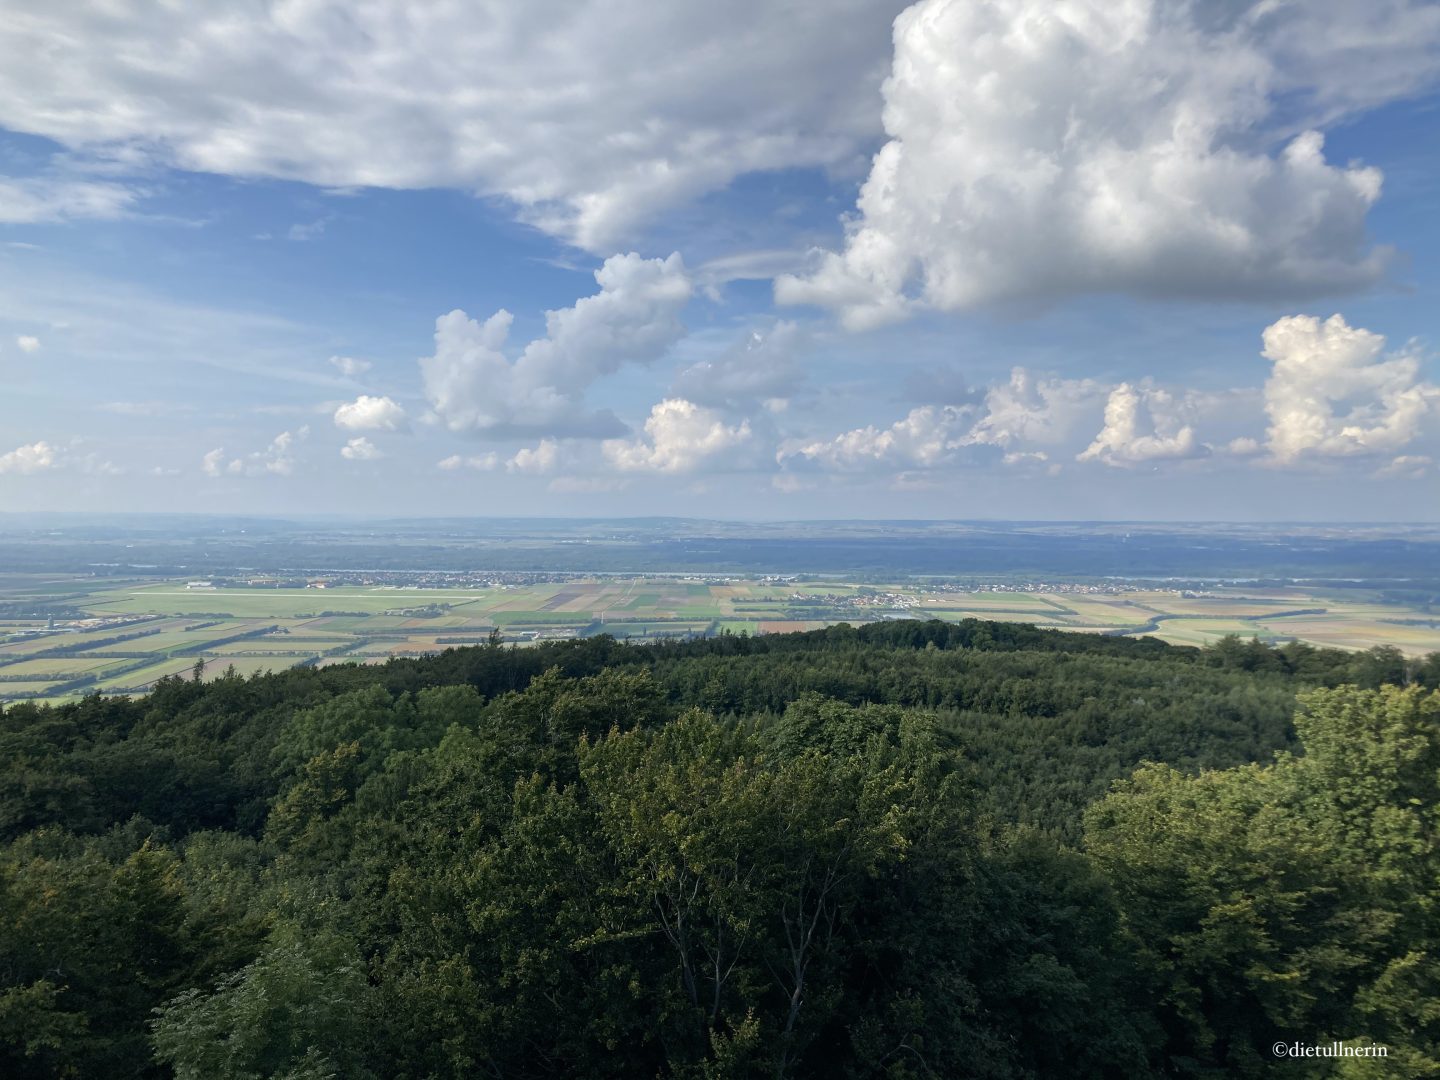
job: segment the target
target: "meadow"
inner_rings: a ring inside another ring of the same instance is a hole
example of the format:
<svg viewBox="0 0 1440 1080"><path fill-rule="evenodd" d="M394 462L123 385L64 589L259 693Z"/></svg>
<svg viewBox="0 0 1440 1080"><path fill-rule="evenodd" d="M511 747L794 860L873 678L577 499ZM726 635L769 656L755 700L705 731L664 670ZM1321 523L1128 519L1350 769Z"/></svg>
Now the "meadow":
<svg viewBox="0 0 1440 1080"><path fill-rule="evenodd" d="M217 677L230 669L242 675L300 665L372 663L486 642L492 634L514 645L601 634L639 640L734 633L771 634L905 618L1000 620L1103 635L1152 635L1176 644L1205 645L1231 633L1276 644L1294 640L1351 650L1391 644L1411 656L1440 650L1440 615L1386 601L1375 590L1237 586L1195 591L1064 586L969 590L938 584L862 584L841 580L712 579L681 577L577 577L541 582L406 586L321 582L291 587L233 584L200 587L182 580L0 574L0 604L33 612L0 621L0 700L68 700L85 693L141 694L165 676ZM51 603L64 617L43 614Z"/></svg>

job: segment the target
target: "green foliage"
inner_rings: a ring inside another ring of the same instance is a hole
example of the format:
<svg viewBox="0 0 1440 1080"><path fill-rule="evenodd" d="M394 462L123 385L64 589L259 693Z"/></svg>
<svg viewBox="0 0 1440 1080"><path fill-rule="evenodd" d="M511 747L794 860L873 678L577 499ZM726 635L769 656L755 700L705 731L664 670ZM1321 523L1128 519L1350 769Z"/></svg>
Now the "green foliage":
<svg viewBox="0 0 1440 1080"><path fill-rule="evenodd" d="M173 1067L176 1080L326 1080L343 1077L362 1080L373 1075L365 1067L373 992L357 955L338 938L305 936L290 929L278 933L258 959L220 980L213 990L189 989L158 1009L154 1027L155 1054L160 1061Z"/></svg>
<svg viewBox="0 0 1440 1080"><path fill-rule="evenodd" d="M1187 776L1165 766L1148 765L1087 813L1086 847L1117 890L1129 929L1157 988L1175 1067L1201 1074L1264 1074L1273 1065L1269 1047L1276 1041L1362 1040L1386 1045L1419 1076L1435 1069L1440 1053L1435 959L1440 953L1436 915L1440 880L1440 695L1388 686L1376 691L1345 688L1306 695L1296 721L1304 756L1280 755L1274 764Z"/></svg>
<svg viewBox="0 0 1440 1080"><path fill-rule="evenodd" d="M6 1037L0 1047L4 1076L146 1076L149 1056L143 1025L150 1009L181 988L197 971L197 947L188 930L176 855L146 839L129 855L113 862L100 843L79 844L53 832L41 832L11 846L0 863L0 923L7 931L0 939L0 970L7 974L0 1015Z"/></svg>
<svg viewBox="0 0 1440 1080"><path fill-rule="evenodd" d="M0 993L0 1043L6 1050L7 1072L11 1075L39 1075L35 1068L43 1061L57 1065L57 1073L75 1075L69 1065L60 1065L59 1056L65 1047L84 1037L88 1019L83 1014L63 1010L58 1004L62 988L46 978L26 984L11 985Z"/></svg>
<svg viewBox="0 0 1440 1080"><path fill-rule="evenodd" d="M1206 650L976 622L896 622L794 635L626 646L605 637L518 650L493 642L424 660L161 684L149 697L7 708L0 727L0 1075L20 1077L616 1077L1062 1077L1269 1074L1271 1041L1383 1043L1397 1075L1440 1075L1439 712L1430 661L1226 640ZM1286 1063L1298 1075L1374 1076L1375 1061Z"/></svg>

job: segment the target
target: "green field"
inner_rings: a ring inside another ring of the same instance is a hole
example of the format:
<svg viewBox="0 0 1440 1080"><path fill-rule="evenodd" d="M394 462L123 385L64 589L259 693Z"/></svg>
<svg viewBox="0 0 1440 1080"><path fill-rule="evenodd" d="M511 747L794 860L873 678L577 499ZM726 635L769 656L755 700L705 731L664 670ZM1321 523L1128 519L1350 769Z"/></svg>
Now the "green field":
<svg viewBox="0 0 1440 1080"><path fill-rule="evenodd" d="M227 583L224 587L187 588L184 581L45 577L0 574L0 600L64 604L67 619L7 619L0 623L0 701L33 698L58 701L86 692L143 692L164 676L188 676L197 660L204 660L206 677L216 677L232 666L241 675L303 663L370 662L482 642L497 628L506 643L524 645L548 639L601 633L641 639L714 633L774 633L894 618L997 619L1093 633L1147 633L1178 644L1206 645L1229 633L1278 643L1294 639L1351 650L1389 643L1414 656L1440 649L1440 615L1382 602L1378 594L1357 588L1327 593L1294 588L1216 589L1199 595L1172 590L1096 589L962 591L938 585L635 578L582 578L538 583L422 588L338 583L302 588Z"/></svg>

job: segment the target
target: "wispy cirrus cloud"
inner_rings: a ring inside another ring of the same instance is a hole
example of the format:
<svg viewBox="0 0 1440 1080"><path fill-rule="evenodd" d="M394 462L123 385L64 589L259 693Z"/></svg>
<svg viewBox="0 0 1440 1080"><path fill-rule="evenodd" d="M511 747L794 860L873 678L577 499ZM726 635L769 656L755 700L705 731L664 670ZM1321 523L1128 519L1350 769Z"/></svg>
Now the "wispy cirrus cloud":
<svg viewBox="0 0 1440 1080"><path fill-rule="evenodd" d="M15 225L48 224L76 221L114 219L131 213L142 195L138 190L125 184L111 181L34 176L21 178L0 176L0 224Z"/></svg>

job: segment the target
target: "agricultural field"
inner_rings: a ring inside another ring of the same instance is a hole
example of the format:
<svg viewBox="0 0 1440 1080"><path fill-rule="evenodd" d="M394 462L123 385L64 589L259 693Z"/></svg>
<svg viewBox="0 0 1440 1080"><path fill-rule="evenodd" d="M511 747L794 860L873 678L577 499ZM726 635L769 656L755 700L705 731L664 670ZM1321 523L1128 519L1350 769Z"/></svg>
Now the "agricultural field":
<svg viewBox="0 0 1440 1080"><path fill-rule="evenodd" d="M839 580L735 579L692 576L614 577L495 575L483 580L415 574L416 586L356 580L364 575L342 574L305 581L196 581L88 576L0 574L0 700L68 700L86 693L142 693L163 677L191 677L198 663L205 679L306 664L371 663L485 642L493 632L510 645L601 634L641 640L729 633L779 633L895 618L993 619L1099 634L1150 634L1178 644L1205 645L1229 633L1275 643L1298 640L1351 650L1391 644L1413 656L1440 650L1440 613L1384 602L1375 590L1232 586L1199 592L1118 586L1038 585L968 591L945 584L861 584Z"/></svg>

